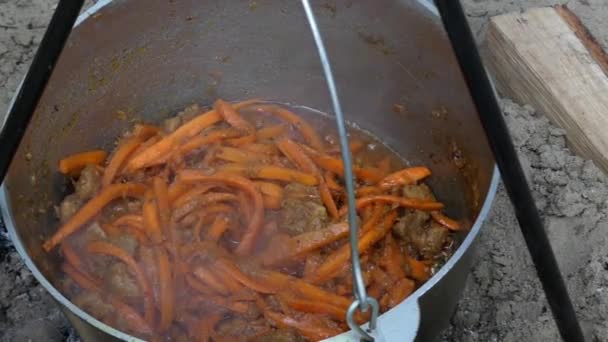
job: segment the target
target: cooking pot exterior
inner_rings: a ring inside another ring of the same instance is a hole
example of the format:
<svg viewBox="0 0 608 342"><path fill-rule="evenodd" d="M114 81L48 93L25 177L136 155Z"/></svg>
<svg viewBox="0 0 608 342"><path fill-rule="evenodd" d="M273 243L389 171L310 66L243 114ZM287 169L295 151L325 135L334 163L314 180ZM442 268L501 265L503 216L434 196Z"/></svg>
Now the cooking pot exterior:
<svg viewBox="0 0 608 342"><path fill-rule="evenodd" d="M67 193L67 180L56 172L57 161L67 154L94 148L111 149L117 137L137 120L157 122L193 102L208 104L218 97L234 100L256 97L312 107L330 113L331 104L312 39L299 1L116 0L99 2L81 17L68 42L22 142L0 193L2 215L17 249L35 276L62 305L68 317L85 340L135 339L100 322L75 306L59 292L58 255L43 253L40 243L59 226L52 207ZM447 325L463 288L473 257L473 243L493 198L498 178L493 159L475 110L440 22L430 1L396 0L369 1L338 0L334 2L312 1L328 49L347 119L377 136L411 163L428 165L434 172L430 184L451 215L467 223L472 229L458 238L460 245L452 258L424 285L405 301L379 318L380 331L387 341L434 340ZM355 340L353 333L345 333L336 340Z"/></svg>

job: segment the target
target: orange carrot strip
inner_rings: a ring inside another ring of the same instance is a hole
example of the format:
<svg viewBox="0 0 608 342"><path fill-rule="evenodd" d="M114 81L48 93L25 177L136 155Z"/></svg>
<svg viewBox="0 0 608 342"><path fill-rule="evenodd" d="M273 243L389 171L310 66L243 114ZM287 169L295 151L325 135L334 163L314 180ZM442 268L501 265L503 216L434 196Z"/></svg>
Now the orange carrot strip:
<svg viewBox="0 0 608 342"><path fill-rule="evenodd" d="M297 256L301 256L310 252L311 251L321 248L348 235L349 231L349 225L345 222L332 224L326 228L320 230L303 233L292 237L295 247L293 253Z"/></svg>
<svg viewBox="0 0 608 342"><path fill-rule="evenodd" d="M173 278L169 259L167 254L163 248L157 248L158 266L159 291L160 299L160 322L159 327L161 332L168 330L173 321L175 309L174 304L174 293Z"/></svg>
<svg viewBox="0 0 608 342"><path fill-rule="evenodd" d="M353 155L359 152L366 146L364 142L360 140L351 140L349 143L349 149ZM327 153L340 153L341 151L341 147L339 143L335 145L334 145L325 151Z"/></svg>
<svg viewBox="0 0 608 342"><path fill-rule="evenodd" d="M273 180L278 180L288 182L295 182L307 185L313 186L318 184L318 179L314 175L287 168L280 167L274 166L261 166L254 169L252 174L255 178L259 178Z"/></svg>
<svg viewBox="0 0 608 342"><path fill-rule="evenodd" d="M239 202L239 207L244 216L246 221L250 220L250 219L253 214L253 210L252 206L251 206L246 194L242 192L238 192L237 194L238 204ZM262 200L263 202L263 197Z"/></svg>
<svg viewBox="0 0 608 342"><path fill-rule="evenodd" d="M410 256L406 256L406 261L409 266L411 273L411 277L419 281L423 282L427 280L430 276L430 271L428 267L424 262L417 260Z"/></svg>
<svg viewBox="0 0 608 342"><path fill-rule="evenodd" d="M130 214L125 214L113 221L111 225L118 227L121 226L128 226L140 229L143 228L143 217L138 215Z"/></svg>
<svg viewBox="0 0 608 342"><path fill-rule="evenodd" d="M184 142L198 134L204 129L213 125L221 120L221 115L214 110L211 110L187 122L155 144L144 151L128 162L127 166L127 170L132 171L145 167L157 160L170 153L174 147ZM256 102L256 99L235 104L233 108L237 109L243 106Z"/></svg>
<svg viewBox="0 0 608 342"><path fill-rule="evenodd" d="M197 278L216 292L223 295L227 295L231 293L229 291L220 279L217 278L215 274L206 268L202 267L197 267L193 273Z"/></svg>
<svg viewBox="0 0 608 342"><path fill-rule="evenodd" d="M208 266L213 274L220 279L220 280L231 293L235 294L242 293L245 289L241 284L221 269L214 265L210 265Z"/></svg>
<svg viewBox="0 0 608 342"><path fill-rule="evenodd" d="M439 211L432 211L431 214L432 218L438 223L453 231L458 231L462 228L459 222L455 220L448 217Z"/></svg>
<svg viewBox="0 0 608 342"><path fill-rule="evenodd" d="M132 256L122 249L107 242L101 241L96 241L88 243L87 247L87 252L95 254L101 254L114 257L118 259L129 267L133 273L143 294L146 321L152 324L154 322L155 310L153 302L153 295L151 286L142 269Z"/></svg>
<svg viewBox="0 0 608 342"><path fill-rule="evenodd" d="M393 307L397 305L407 298L415 289L415 283L410 279L406 278L402 278L402 279L393 284L390 289L389 294L390 298L389 303L389 307Z"/></svg>
<svg viewBox="0 0 608 342"><path fill-rule="evenodd" d="M339 213L335 202L328 186L324 181L320 181L319 186L319 191L321 199L330 215L331 218L335 220L339 218ZM319 175L319 179L322 180L322 176Z"/></svg>
<svg viewBox="0 0 608 342"><path fill-rule="evenodd" d="M387 234L385 240L385 245L382 251L382 256L379 263L387 272L393 281L397 281L400 279L405 278L406 275L403 269L404 261L403 255L391 234Z"/></svg>
<svg viewBox="0 0 608 342"><path fill-rule="evenodd" d="M425 167L409 167L390 174L382 179L378 184L380 188L385 189L389 189L398 186L406 185L410 184L414 184L423 179L431 175L431 171Z"/></svg>
<svg viewBox="0 0 608 342"><path fill-rule="evenodd" d="M219 98L214 104L214 108L216 112L218 112L225 122L238 130L251 134L254 130L253 125L245 120L232 106L232 105L226 102Z"/></svg>
<svg viewBox="0 0 608 342"><path fill-rule="evenodd" d="M187 190L177 197L173 199L172 204L173 209L181 207L185 205L189 202L195 201L203 195L207 193L212 189L218 186L217 184L204 184L206 185L192 187L192 185L189 185Z"/></svg>
<svg viewBox="0 0 608 342"><path fill-rule="evenodd" d="M239 200L237 196L231 193L213 192L202 195L183 205L175 208L172 214L172 218L177 221L181 220L193 211L202 206L207 205L214 204L218 202L233 201Z"/></svg>
<svg viewBox="0 0 608 342"><path fill-rule="evenodd" d="M192 302L195 306L194 307L198 306L201 304L211 304L215 306L227 309L234 312L242 314L247 313L249 307L247 303L231 300L230 297L226 298L215 295L209 295L205 296L198 296L193 298Z"/></svg>
<svg viewBox="0 0 608 342"><path fill-rule="evenodd" d="M243 150L258 154L263 154L268 156L272 156L277 154L278 150L277 149L274 145L269 144L257 143L253 143L241 147Z"/></svg>
<svg viewBox="0 0 608 342"><path fill-rule="evenodd" d="M267 112L273 115L277 116L291 124L300 132L307 144L308 144L318 151L324 151L324 145L321 138L312 126L298 115L288 110L275 105L259 105L254 107L253 107L256 111Z"/></svg>
<svg viewBox="0 0 608 342"><path fill-rule="evenodd" d="M305 153L300 146L289 138L284 138L277 141L277 146L282 153L295 165L304 172L314 174L318 172L317 168L313 161Z"/></svg>
<svg viewBox="0 0 608 342"><path fill-rule="evenodd" d="M316 164L323 169L329 171L342 177L344 176L344 164L341 159L332 157L327 155L321 154L313 150L304 148ZM382 179L383 176L381 171L375 168L365 168L353 166L353 172L357 178L367 182L374 183ZM305 146L301 145L299 146L303 147Z"/></svg>
<svg viewBox="0 0 608 342"><path fill-rule="evenodd" d="M178 181L174 181L174 182L170 184L168 188L168 192L169 202L171 207L174 207L174 204L175 200L192 188L190 184L186 184Z"/></svg>
<svg viewBox="0 0 608 342"><path fill-rule="evenodd" d="M212 144L229 138L234 138L240 136L240 132L232 128L225 129L220 129L214 130L203 135L199 135L189 140L179 147L179 152L183 154L187 154L194 150L206 145Z"/></svg>
<svg viewBox="0 0 608 342"><path fill-rule="evenodd" d="M62 263L62 271L70 278L80 286L83 290L98 290L100 286L100 280L95 279L88 275L79 271L73 266L68 263Z"/></svg>
<svg viewBox="0 0 608 342"><path fill-rule="evenodd" d="M166 233L169 227L169 223L171 215L171 208L170 204L168 187L166 183L162 178L157 176L153 180L153 184L154 194L156 198L158 208L158 212L161 226L161 230Z"/></svg>
<svg viewBox="0 0 608 342"><path fill-rule="evenodd" d="M339 267L350 260L350 244L345 244L337 250L333 252L327 257L327 261L318 268L312 276L313 283L318 283L329 280L338 275L339 274L335 272L341 268ZM360 239L358 244L359 254L365 253L373 245L385 236L391 229L397 216L396 211L391 211L384 219L380 225L374 229L370 229L364 232Z"/></svg>
<svg viewBox="0 0 608 342"><path fill-rule="evenodd" d="M270 126L262 128L260 128L256 133L255 131L255 136L258 140L262 140L273 139L279 137L284 134L287 129L287 125L285 124L277 124L279 125Z"/></svg>
<svg viewBox="0 0 608 342"><path fill-rule="evenodd" d="M342 192L344 190L342 186L339 185L336 181L334 177L334 174L329 171L326 171L324 177L325 181L330 189L331 190L338 191Z"/></svg>
<svg viewBox="0 0 608 342"><path fill-rule="evenodd" d="M82 259L78 254L73 248L69 242L65 241L61 244L61 250L66 261L77 270L82 269L83 269L84 265Z"/></svg>
<svg viewBox="0 0 608 342"><path fill-rule="evenodd" d="M381 189L375 186L363 186L358 188L357 188L355 193L357 198L358 197L363 197L373 195L378 195L382 193Z"/></svg>
<svg viewBox="0 0 608 342"><path fill-rule="evenodd" d="M256 141L256 137L255 134L251 134L240 137L225 140L226 144L237 147L239 147L254 143Z"/></svg>
<svg viewBox="0 0 608 342"><path fill-rule="evenodd" d="M105 160L107 156L107 152L100 150L93 150L91 151L83 152L71 155L60 160L58 168L60 172L64 174L75 175L79 173L87 164L99 165Z"/></svg>
<svg viewBox="0 0 608 342"><path fill-rule="evenodd" d="M335 328L330 328L326 326L322 326L315 324L312 322L300 319L296 319L273 311L265 311L264 314L266 318L274 322L279 327L285 329L295 329L303 336L310 340L317 341L325 339L339 334L342 330Z"/></svg>
<svg viewBox="0 0 608 342"><path fill-rule="evenodd" d="M134 309L128 305L123 303L119 300L110 296L110 302L117 312L118 316L125 320L130 330L131 330L139 334L147 335L149 336L153 335L153 330L150 325L151 323L146 322L146 319L142 318L140 314Z"/></svg>
<svg viewBox="0 0 608 342"><path fill-rule="evenodd" d="M162 230L158 213L157 201L151 188L144 194L144 201L142 207L142 214L143 218L144 226L146 233L152 242L156 243L160 243L163 239L162 234Z"/></svg>
<svg viewBox="0 0 608 342"><path fill-rule="evenodd" d="M441 209L445 206L441 203L433 201L422 200L410 198L405 198L396 196L386 195L374 195L357 199L356 206L358 210L373 203L388 203L411 209L416 209L426 211L433 211ZM342 216L346 215L348 209L346 206L340 209L340 215Z"/></svg>
<svg viewBox="0 0 608 342"><path fill-rule="evenodd" d="M268 182L256 181L254 183L257 189L259 190L263 197L264 207L267 209L280 209L282 204L283 194L283 189L279 185L272 183Z"/></svg>
<svg viewBox="0 0 608 342"><path fill-rule="evenodd" d="M258 161L260 162L268 158L266 155L248 151L243 150L231 147L221 147L217 149L215 156L219 159L231 162L240 163L244 163Z"/></svg>
<svg viewBox="0 0 608 342"><path fill-rule="evenodd" d="M238 188L246 192L252 198L254 211L249 223L247 230L243 236L236 249L236 253L240 255L249 254L252 250L263 226L264 215L264 211L262 195L257 190L253 182L243 177L232 175L216 175L208 176L200 171L194 170L184 170L177 175L181 181L189 183L203 182L224 183L230 186Z"/></svg>
<svg viewBox="0 0 608 342"><path fill-rule="evenodd" d="M207 233L207 239L214 242L217 242L228 228L229 226L230 220L226 217L222 215L218 215Z"/></svg>
<svg viewBox="0 0 608 342"><path fill-rule="evenodd" d="M269 294L273 294L278 292L279 288L276 284L271 284L267 282L256 279L246 274L235 264L225 259L220 259L216 261L215 266L245 286L257 292Z"/></svg>
<svg viewBox="0 0 608 342"><path fill-rule="evenodd" d="M137 125L135 128L132 136L120 144L111 157L106 168L102 178L102 186L107 186L113 182L115 176L122 170L128 159L143 142L158 132L158 128L146 125Z"/></svg>
<svg viewBox="0 0 608 342"><path fill-rule="evenodd" d="M74 233L83 225L96 215L103 207L116 198L123 196L141 196L145 190L145 186L134 183L124 183L120 184L114 184L102 189L98 195L90 200L81 208L43 244L44 250L48 252L67 237Z"/></svg>
<svg viewBox="0 0 608 342"><path fill-rule="evenodd" d="M344 321L346 317L346 309L329 304L317 301L301 299L295 298L294 296L285 294L279 294L279 297L290 307L296 310L309 313L326 314L340 321Z"/></svg>
<svg viewBox="0 0 608 342"><path fill-rule="evenodd" d="M185 279L187 284L192 288L197 291L198 291L203 294L210 297L216 295L214 291L195 277L189 274L186 274Z"/></svg>

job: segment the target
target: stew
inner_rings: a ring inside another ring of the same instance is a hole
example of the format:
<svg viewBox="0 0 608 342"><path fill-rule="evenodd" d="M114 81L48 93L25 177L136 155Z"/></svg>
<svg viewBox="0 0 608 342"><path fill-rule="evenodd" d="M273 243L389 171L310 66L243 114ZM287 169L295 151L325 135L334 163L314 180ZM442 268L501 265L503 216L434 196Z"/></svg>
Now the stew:
<svg viewBox="0 0 608 342"><path fill-rule="evenodd" d="M282 106L253 100L232 104L218 99L208 111L194 105L158 126L139 124L121 138L112 153L96 150L68 156L59 162L59 171L74 180L74 193L67 195L57 208L60 227L43 245L47 253L57 249L63 258L63 289L75 304L110 325L149 340L247 341L316 341L346 331L345 313L352 300L352 284L342 160L330 119L318 115L305 118ZM423 181L432 174L425 166L406 167L400 158L368 134L351 129L350 147L355 163L357 210L360 227L359 246L364 278L369 294L379 300L383 312L400 303L431 276L435 268L449 256L454 232L460 230L462 225L442 213L443 206ZM361 313L356 317L362 324L369 318Z"/></svg>

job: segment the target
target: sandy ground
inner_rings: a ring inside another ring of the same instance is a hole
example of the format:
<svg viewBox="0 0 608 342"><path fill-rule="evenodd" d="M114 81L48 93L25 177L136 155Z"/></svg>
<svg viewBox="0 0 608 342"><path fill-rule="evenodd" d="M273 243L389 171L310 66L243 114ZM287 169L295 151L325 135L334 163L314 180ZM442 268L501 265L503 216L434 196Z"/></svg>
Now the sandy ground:
<svg viewBox="0 0 608 342"><path fill-rule="evenodd" d="M543 213L547 229L589 341L608 341L608 243L608 180L592 163L575 156L567 148L563 131L552 126L548 120L528 106L521 106L506 99L501 103L539 206ZM443 341L557 341L559 337L526 249L506 194L501 187L480 239L478 257L468 281L466 290ZM0 341L59 341L76 339L73 332L50 298L36 282L12 248L7 247L0 231ZM50 16L55 0L0 0L0 114L5 112L11 97L30 61ZM463 0L473 28L481 43L488 17L510 11L536 6L567 3L581 18L604 47L608 47L608 0Z"/></svg>

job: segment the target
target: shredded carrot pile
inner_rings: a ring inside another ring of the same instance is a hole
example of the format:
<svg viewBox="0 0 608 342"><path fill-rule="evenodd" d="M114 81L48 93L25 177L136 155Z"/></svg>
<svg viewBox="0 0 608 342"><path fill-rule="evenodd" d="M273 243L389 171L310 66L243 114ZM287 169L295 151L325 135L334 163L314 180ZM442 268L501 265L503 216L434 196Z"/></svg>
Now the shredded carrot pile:
<svg viewBox="0 0 608 342"><path fill-rule="evenodd" d="M171 131L151 125L138 125L121 139L112 154L97 150L72 155L59 162L59 171L76 178L89 165L94 165L100 179L96 192L79 206L43 244L44 251L51 252L57 247L64 258L63 270L70 284L71 295L84 294L101 299L100 304L88 309L109 323L143 338L155 340L183 337L200 341L251 340L278 333L294 333L308 340L320 340L346 331L345 316L353 297L343 176L344 172L339 146L325 138L304 118L283 107L254 100L235 103L217 100L211 109L183 122ZM401 190L404 186L418 185L432 173L424 166L394 169L388 156L383 156L374 164L357 163L354 167L357 189L357 208L360 221L359 251L369 293L379 299L383 311L390 309L404 300L431 275L431 267L436 261L408 247L408 242L393 233L403 214L418 212L446 232L459 231L460 223L442 213L443 205L432 196L407 197ZM290 184L295 184L315 195L327 219L320 228L287 234L280 217L284 213ZM353 139L350 148L355 158L366 150L365 142ZM118 266L124 269L121 288L117 289L114 280ZM369 318L362 314L357 317L362 324ZM109 305L111 314L100 309Z"/></svg>

